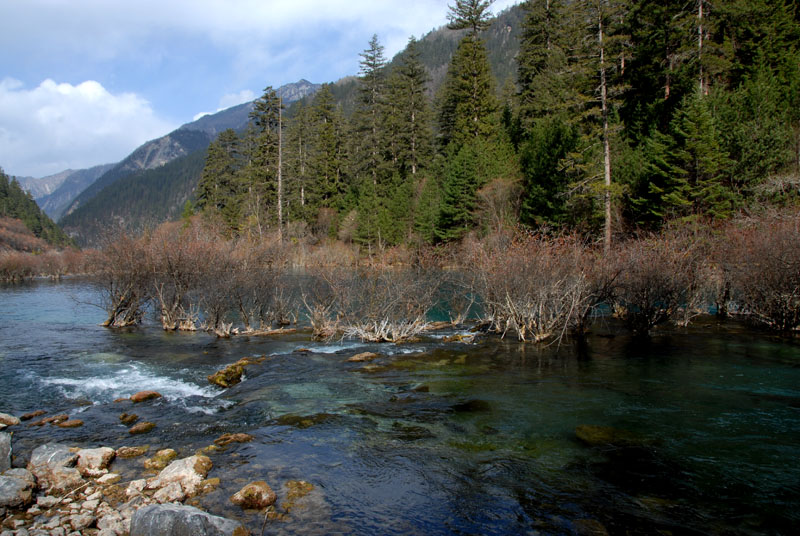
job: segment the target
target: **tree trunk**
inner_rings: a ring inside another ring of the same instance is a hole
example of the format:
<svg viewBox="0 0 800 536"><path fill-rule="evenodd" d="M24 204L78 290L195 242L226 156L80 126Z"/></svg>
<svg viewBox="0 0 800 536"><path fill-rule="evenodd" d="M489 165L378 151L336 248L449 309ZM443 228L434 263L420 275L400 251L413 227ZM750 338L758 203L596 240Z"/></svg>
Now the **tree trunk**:
<svg viewBox="0 0 800 536"><path fill-rule="evenodd" d="M281 243L283 240L283 220L282 207L283 203L282 198L282 100L280 97L279 100L278 143L278 158L277 181L277 203L278 225L278 238Z"/></svg>
<svg viewBox="0 0 800 536"><path fill-rule="evenodd" d="M601 103L603 126L604 164L604 185L605 187L604 198L605 220L604 225L604 249L607 254L610 249L612 234L611 209L611 167L609 134L608 115L608 97L607 90L606 69L604 60L605 52L603 29L602 14L598 14L598 35L600 56Z"/></svg>

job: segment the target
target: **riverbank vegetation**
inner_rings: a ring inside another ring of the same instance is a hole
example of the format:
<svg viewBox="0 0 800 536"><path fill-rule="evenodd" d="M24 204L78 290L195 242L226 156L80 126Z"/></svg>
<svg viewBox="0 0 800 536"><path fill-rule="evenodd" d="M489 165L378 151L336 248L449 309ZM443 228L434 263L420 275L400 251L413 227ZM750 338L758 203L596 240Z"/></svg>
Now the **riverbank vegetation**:
<svg viewBox="0 0 800 536"><path fill-rule="evenodd" d="M737 218L717 227L676 225L657 234L643 234L615 244L608 251L601 242L590 242L577 235L508 229L482 237L472 234L459 243L415 250L388 249L367 257L335 240L314 245L273 239L255 243L214 232L201 218L163 226L141 238L117 237L93 255L92 268L104 293L108 327L137 326L150 310L165 330L207 330L222 337L279 333L300 327L320 339L347 337L373 342L405 342L437 327L456 326L532 342L549 342L584 333L599 316L615 315L634 333L644 335L663 323L686 325L697 315L735 315L787 334L800 328L800 212L794 209L766 213L757 218Z"/></svg>

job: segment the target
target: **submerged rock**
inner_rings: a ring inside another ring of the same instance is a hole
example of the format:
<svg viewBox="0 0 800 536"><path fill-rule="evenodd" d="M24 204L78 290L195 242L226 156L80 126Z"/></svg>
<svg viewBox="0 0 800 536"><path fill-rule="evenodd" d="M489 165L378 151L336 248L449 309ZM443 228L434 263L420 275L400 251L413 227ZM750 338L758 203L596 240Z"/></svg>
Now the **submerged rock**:
<svg viewBox="0 0 800 536"><path fill-rule="evenodd" d="M306 416L301 416L293 414L284 415L277 418L277 424L285 426L294 426L303 429L322 423L334 418L335 415L327 413L320 413L312 415Z"/></svg>
<svg viewBox="0 0 800 536"><path fill-rule="evenodd" d="M243 536L249 533L240 523L224 518L212 515L190 506L169 504L145 506L136 511L131 519L130 536Z"/></svg>
<svg viewBox="0 0 800 536"><path fill-rule="evenodd" d="M238 433L234 434L224 434L215 440L214 441L215 444L221 447L224 447L234 442L239 443L244 443L252 441L254 438L252 435L244 433Z"/></svg>
<svg viewBox="0 0 800 536"><path fill-rule="evenodd" d="M138 415L134 414L122 413L119 418L122 424L128 426L132 425L138 421L139 417Z"/></svg>
<svg viewBox="0 0 800 536"><path fill-rule="evenodd" d="M133 426L128 430L129 434L135 435L140 434L148 433L156 427L155 423L145 421L137 424Z"/></svg>
<svg viewBox="0 0 800 536"><path fill-rule="evenodd" d="M11 467L11 454L12 450L11 445L11 434L3 432L0 432L0 473L7 470Z"/></svg>
<svg viewBox="0 0 800 536"><path fill-rule="evenodd" d="M81 449L77 452L78 456L77 467L79 472L85 477L98 477L108 473L108 466L115 457L116 453L113 449L106 447L93 449Z"/></svg>
<svg viewBox="0 0 800 536"><path fill-rule="evenodd" d="M155 391L148 390L146 391L142 391L135 394L130 397L130 400L135 403L139 403L148 400L157 399L155 398L160 398L163 396L161 394Z"/></svg>
<svg viewBox="0 0 800 536"><path fill-rule="evenodd" d="M47 413L43 410L35 410L37 411L30 412L25 414L20 417L20 420L25 421L33 419L33 418L41 416L46 414Z"/></svg>
<svg viewBox="0 0 800 536"><path fill-rule="evenodd" d="M120 458L131 458L140 456L145 454L149 449L149 445L143 445L145 446L131 447L123 446L116 450L116 456Z"/></svg>
<svg viewBox="0 0 800 536"><path fill-rule="evenodd" d="M378 354L370 352L365 352L354 355L347 359L347 362L366 362L371 361L377 358Z"/></svg>
<svg viewBox="0 0 800 536"><path fill-rule="evenodd" d="M25 469L11 469L4 472L0 477L0 508L21 508L31 503L36 481L34 475Z"/></svg>
<svg viewBox="0 0 800 536"><path fill-rule="evenodd" d="M85 482L76 467L78 459L78 454L71 452L69 448L59 444L49 443L36 448L33 452L27 469L36 477L40 488L51 494L60 494L68 492L80 486Z"/></svg>
<svg viewBox="0 0 800 536"><path fill-rule="evenodd" d="M314 488L313 484L302 480L293 480L287 482L285 485L288 491L286 495L286 501L280 505L285 512L290 512L298 506L297 502L311 492Z"/></svg>
<svg viewBox="0 0 800 536"><path fill-rule="evenodd" d="M78 418L69 420L57 423L57 427L58 426L62 428L75 428L83 426L84 422Z"/></svg>
<svg viewBox="0 0 800 536"><path fill-rule="evenodd" d="M243 509L255 509L260 510L272 505L277 499L277 495L265 481L257 481L249 484L231 497L230 501L238 505Z"/></svg>
<svg viewBox="0 0 800 536"><path fill-rule="evenodd" d="M590 425L580 425L575 428L575 434L578 439L585 444L592 447L603 446L623 447L642 446L647 443L644 439L629 431L608 426Z"/></svg>

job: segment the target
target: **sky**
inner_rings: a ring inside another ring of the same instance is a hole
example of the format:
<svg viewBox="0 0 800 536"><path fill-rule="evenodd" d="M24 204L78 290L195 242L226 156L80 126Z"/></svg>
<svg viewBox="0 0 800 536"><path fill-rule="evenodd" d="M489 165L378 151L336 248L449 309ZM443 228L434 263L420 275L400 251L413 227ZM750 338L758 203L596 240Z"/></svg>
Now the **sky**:
<svg viewBox="0 0 800 536"><path fill-rule="evenodd" d="M372 35L376 33L388 60L403 48L412 35L418 38L447 22L447 0L0 0L0 166L8 175L41 177L69 169L80 169L121 160L142 143L161 136L205 113L211 113L258 97L266 86L278 87L304 78L315 83L331 82L359 72L359 53L365 50ZM495 0L491 9L495 14L520 0Z"/></svg>

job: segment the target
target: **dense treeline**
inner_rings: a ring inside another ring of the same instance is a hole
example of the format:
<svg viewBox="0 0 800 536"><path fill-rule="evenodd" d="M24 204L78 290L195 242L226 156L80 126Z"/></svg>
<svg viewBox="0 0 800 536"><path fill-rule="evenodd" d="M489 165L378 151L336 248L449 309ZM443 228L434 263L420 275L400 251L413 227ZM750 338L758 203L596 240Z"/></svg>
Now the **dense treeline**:
<svg viewBox="0 0 800 536"><path fill-rule="evenodd" d="M23 190L15 179L11 179L0 168L0 218L20 220L36 239L43 241L43 243L36 240L27 240L23 238L24 233L15 230L13 225L9 224L0 226L0 231L4 231L0 237L0 249L10 249L24 251L40 251L49 246L65 246L72 245L72 241L55 223L41 211L31 195Z"/></svg>
<svg viewBox="0 0 800 536"><path fill-rule="evenodd" d="M414 39L390 65L376 36L363 52L352 114L335 101L335 86L324 86L310 102L302 102L276 120L283 107L268 87L248 133L225 132L210 146L196 208L223 219L231 235L260 234L278 229L296 239L310 233L359 243L366 248L383 245L441 243L515 224L573 232L611 242L612 237L660 229L666 221L715 223L753 206L795 203L800 185L800 25L794 2L776 0L667 3L629 0L525 1L515 83L495 79L483 40L490 21L490 1L459 0L449 9L450 26L458 41L437 95L429 96L431 75L420 60L420 45Z"/></svg>

